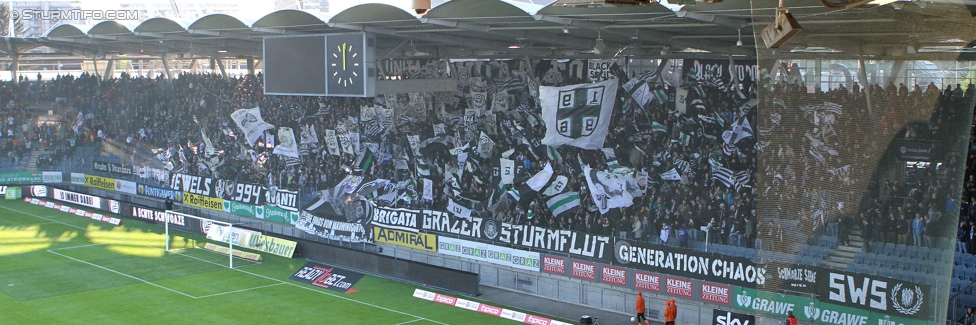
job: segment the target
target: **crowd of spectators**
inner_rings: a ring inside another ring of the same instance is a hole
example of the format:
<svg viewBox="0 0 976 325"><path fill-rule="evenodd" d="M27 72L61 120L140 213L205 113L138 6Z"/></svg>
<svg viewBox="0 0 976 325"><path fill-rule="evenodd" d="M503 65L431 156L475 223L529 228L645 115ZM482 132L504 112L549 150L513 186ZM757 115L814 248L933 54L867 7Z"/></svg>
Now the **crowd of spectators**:
<svg viewBox="0 0 976 325"><path fill-rule="evenodd" d="M433 200L424 200L415 188L408 199L380 203L391 206L445 210L450 199L466 202L477 213L488 218L513 186L498 187L499 177L491 173L504 151L520 168L517 185L550 163L556 176L568 177L568 190L581 193L581 208L574 214L555 216L549 211L544 194L523 192L521 201L504 203L504 213L494 215L506 221L684 246L696 241L789 251L808 242L810 235L825 233L841 237L844 244L849 229L860 229L865 243L874 241L933 246L935 231L956 218L942 218L959 212L958 189L942 175L952 175L961 158L951 147L953 128L939 122L958 118L974 89L900 86L841 87L828 91L810 93L800 84L760 80L731 87L727 80L674 80L647 78L653 89L670 95L641 104L622 91L603 151L563 146L552 149L537 144L546 131L539 117L537 85L566 86L584 81L565 70L559 77L531 78L515 69L478 76L473 68L470 76L497 87L519 77L524 86L507 89L509 110L493 110L496 120L491 137L495 146L489 158L470 157L481 166L457 178L457 189L449 184L451 168L458 160L447 150L455 145L477 147L484 124L477 130L466 127L463 116L472 103L465 96L477 82L464 82L458 94L421 94L427 111L419 114L400 114L401 104L413 100L407 95L363 99L264 95L261 74L228 79L215 74L181 74L173 80L128 75L102 80L92 75L62 76L50 81L26 82L0 89L0 100L12 99L15 108L21 97L58 102L66 107L60 128L43 126L20 132L29 144L6 137L0 150L22 160L26 146L56 147L51 164L65 157L73 146L107 142L127 150L131 164L168 163L171 171L316 193L331 188L347 177L359 157L354 154L331 155L325 149L324 131L342 129L362 134L361 142L376 142L389 157L360 175L366 180L383 179L401 185L393 191L408 191L402 185L425 178L433 180ZM303 149L300 162L274 155L264 139L249 147L230 116L234 109L260 107L263 119L276 127L315 128L319 144ZM633 177L647 173L647 184L631 206L601 214L592 203L579 161L597 170L608 170L619 164L631 168ZM891 146L901 140L933 143L932 164L918 165L909 183L886 170L903 168ZM964 191L960 232L969 234L976 200L973 196L976 147L971 147ZM396 108L395 119L360 120L362 107ZM744 120L756 127L742 140L731 144L722 135ZM726 184L713 177L718 167L751 175L740 183ZM409 135L449 146L428 146L419 157L410 152ZM688 101L701 100L679 112L674 97L678 87L688 90ZM3 132L15 128L21 109L0 110L15 123L4 123ZM681 180L663 180L659 176L677 169ZM395 159L408 158L409 169L396 169ZM417 165L430 166L430 175L420 175ZM758 115L754 100L770 110ZM434 125L445 123L444 134L434 133ZM656 124L664 127L663 132L651 132Z"/></svg>

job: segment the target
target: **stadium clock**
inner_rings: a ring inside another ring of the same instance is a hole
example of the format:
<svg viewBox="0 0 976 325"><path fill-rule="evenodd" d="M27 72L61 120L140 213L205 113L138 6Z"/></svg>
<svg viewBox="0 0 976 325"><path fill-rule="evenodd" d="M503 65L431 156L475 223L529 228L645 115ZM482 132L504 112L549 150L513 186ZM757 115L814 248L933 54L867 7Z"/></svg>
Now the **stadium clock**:
<svg viewBox="0 0 976 325"><path fill-rule="evenodd" d="M330 95L345 96L362 96L368 93L368 75L367 64L372 53L364 33L352 33L350 34L332 34L327 36L327 51L326 55L328 88L326 92Z"/></svg>

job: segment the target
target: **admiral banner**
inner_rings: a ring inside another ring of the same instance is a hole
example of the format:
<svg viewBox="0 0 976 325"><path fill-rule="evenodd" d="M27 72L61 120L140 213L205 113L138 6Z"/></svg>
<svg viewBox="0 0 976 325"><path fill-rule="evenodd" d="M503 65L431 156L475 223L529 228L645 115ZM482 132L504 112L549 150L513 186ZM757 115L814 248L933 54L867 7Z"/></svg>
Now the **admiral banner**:
<svg viewBox="0 0 976 325"><path fill-rule="evenodd" d="M115 176L121 176L126 177L134 175L134 167L127 165L108 162L93 161L93 170Z"/></svg>
<svg viewBox="0 0 976 325"><path fill-rule="evenodd" d="M610 237L594 235L566 230L557 230L526 225L516 225L498 222L490 218L473 217L464 219L445 212L429 210L417 210L374 207L371 219L374 225L390 229L395 229L414 232L421 231L465 237L471 239L496 241L508 245L563 253L593 259L609 261L612 251Z"/></svg>
<svg viewBox="0 0 976 325"><path fill-rule="evenodd" d="M183 204L195 207L219 211L223 211L223 199L209 197L188 192L184 192L184 197Z"/></svg>
<svg viewBox="0 0 976 325"><path fill-rule="evenodd" d="M753 262L743 258L712 254L668 246L650 244L617 239L614 245L613 254L615 262L631 268L704 280L713 282L755 287L765 285L767 269L756 266Z"/></svg>
<svg viewBox="0 0 976 325"><path fill-rule="evenodd" d="M98 176L90 175L84 175L84 185L87 186L105 190L110 191L115 191L116 188L115 179Z"/></svg>
<svg viewBox="0 0 976 325"><path fill-rule="evenodd" d="M432 234L407 231L395 229L390 229L374 226L373 239L375 243L383 243L396 245L416 249L432 252L437 252L437 236Z"/></svg>
<svg viewBox="0 0 976 325"><path fill-rule="evenodd" d="M137 194L139 195L158 198L165 199L169 199L175 202L182 202L183 198L183 192L174 190L150 186L149 185L137 184Z"/></svg>
<svg viewBox="0 0 976 325"><path fill-rule="evenodd" d="M437 247L437 252L441 254L466 258L532 271L539 271L541 265L540 254L531 252L516 250L510 248L445 237L441 237Z"/></svg>

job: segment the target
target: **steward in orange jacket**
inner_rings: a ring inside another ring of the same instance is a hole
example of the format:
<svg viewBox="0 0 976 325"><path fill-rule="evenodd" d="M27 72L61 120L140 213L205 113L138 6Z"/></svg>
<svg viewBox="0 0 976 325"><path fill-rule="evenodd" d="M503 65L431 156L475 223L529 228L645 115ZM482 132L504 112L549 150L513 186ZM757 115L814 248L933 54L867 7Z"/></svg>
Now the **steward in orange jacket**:
<svg viewBox="0 0 976 325"><path fill-rule="evenodd" d="M677 314L677 309L674 298L666 302L666 307L664 312L665 322L666 325L675 325L675 321Z"/></svg>

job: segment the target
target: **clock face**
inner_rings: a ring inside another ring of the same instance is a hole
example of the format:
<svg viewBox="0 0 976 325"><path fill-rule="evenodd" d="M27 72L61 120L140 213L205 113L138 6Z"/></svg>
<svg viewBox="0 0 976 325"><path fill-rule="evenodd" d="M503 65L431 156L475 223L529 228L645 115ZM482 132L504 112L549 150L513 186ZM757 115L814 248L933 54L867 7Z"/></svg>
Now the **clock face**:
<svg viewBox="0 0 976 325"><path fill-rule="evenodd" d="M361 34L345 35L330 35L327 39L327 73L329 93L336 94L346 94L353 95L362 93L364 88L364 42Z"/></svg>

